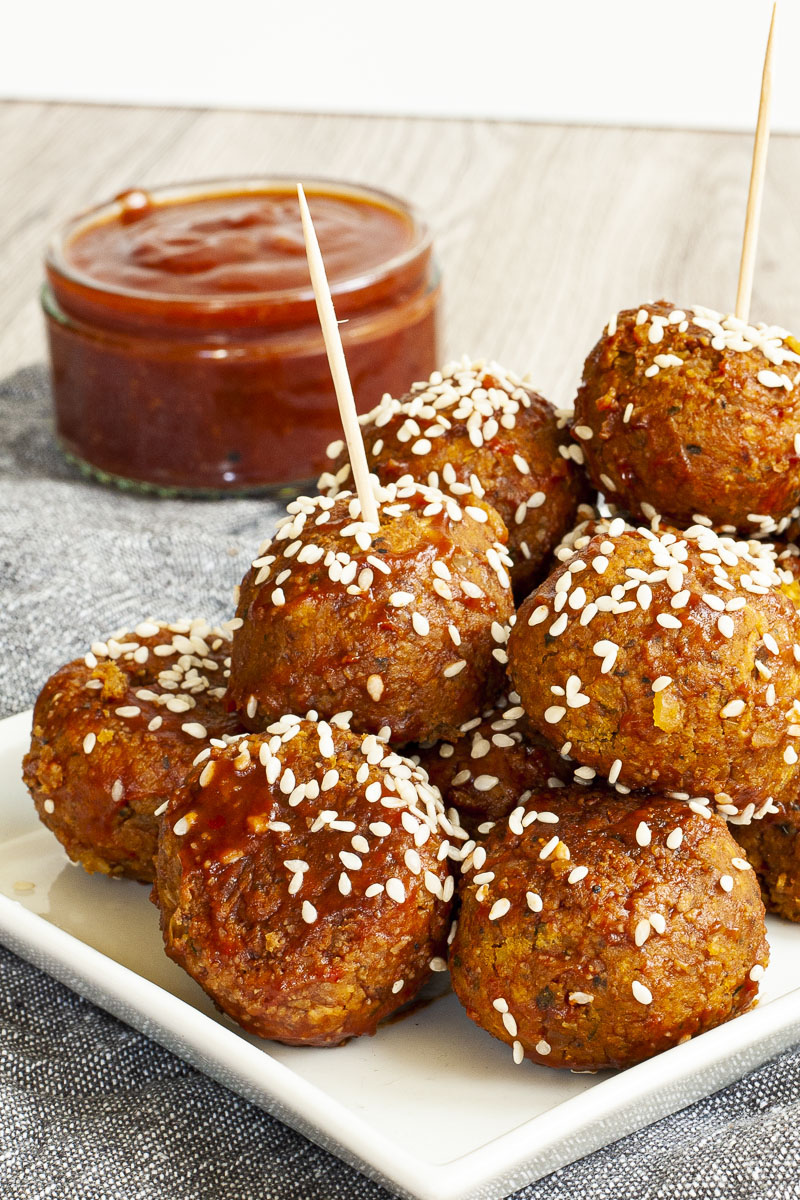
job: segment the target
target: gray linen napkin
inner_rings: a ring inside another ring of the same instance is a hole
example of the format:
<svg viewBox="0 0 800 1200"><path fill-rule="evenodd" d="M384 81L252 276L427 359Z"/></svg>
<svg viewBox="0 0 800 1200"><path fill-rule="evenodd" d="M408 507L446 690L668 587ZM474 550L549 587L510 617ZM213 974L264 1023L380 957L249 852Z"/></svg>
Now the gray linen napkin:
<svg viewBox="0 0 800 1200"><path fill-rule="evenodd" d="M384 1190L0 947L0 1200L379 1200ZM98 635L150 615L168 619L199 614L213 620L232 615L232 589L279 512L277 505L258 500L164 501L115 492L86 481L60 457L51 432L45 369L33 366L0 384L0 655L0 717L28 707L48 674ZM800 1197L800 1049L784 1054L738 1083L519 1192L517 1200L787 1200Z"/></svg>

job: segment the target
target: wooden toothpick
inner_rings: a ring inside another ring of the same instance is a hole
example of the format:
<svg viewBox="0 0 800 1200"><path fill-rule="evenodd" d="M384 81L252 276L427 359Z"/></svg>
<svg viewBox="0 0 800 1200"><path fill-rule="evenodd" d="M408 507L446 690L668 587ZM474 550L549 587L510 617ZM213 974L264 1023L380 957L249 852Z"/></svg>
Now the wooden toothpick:
<svg viewBox="0 0 800 1200"><path fill-rule="evenodd" d="M735 313L738 318L747 321L749 316L766 162L768 146L772 85L772 56L773 36L777 6L777 0L773 5L772 15L764 62L757 124L754 145L743 241L739 274Z"/></svg>
<svg viewBox="0 0 800 1200"><path fill-rule="evenodd" d="M297 190L306 251L313 289L349 456L363 520L377 529L379 525L378 509L370 478L368 465L336 316L320 249L302 185L298 184Z"/></svg>

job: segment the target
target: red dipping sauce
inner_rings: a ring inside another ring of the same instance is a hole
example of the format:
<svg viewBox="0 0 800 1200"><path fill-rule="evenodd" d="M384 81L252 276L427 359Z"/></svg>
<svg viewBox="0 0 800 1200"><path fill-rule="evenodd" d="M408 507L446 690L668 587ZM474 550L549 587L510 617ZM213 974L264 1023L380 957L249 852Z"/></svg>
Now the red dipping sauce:
<svg viewBox="0 0 800 1200"><path fill-rule="evenodd" d="M325 465L324 447L342 433L308 271L294 181L231 181L131 192L70 222L49 247L43 301L49 335L58 436L67 454L99 479L168 492L211 494L293 489L313 481ZM305 187L326 266L357 404L363 412L388 392L401 396L413 381L427 377L437 364L437 308L440 292L428 230L403 201L374 190L344 184L311 181Z"/></svg>

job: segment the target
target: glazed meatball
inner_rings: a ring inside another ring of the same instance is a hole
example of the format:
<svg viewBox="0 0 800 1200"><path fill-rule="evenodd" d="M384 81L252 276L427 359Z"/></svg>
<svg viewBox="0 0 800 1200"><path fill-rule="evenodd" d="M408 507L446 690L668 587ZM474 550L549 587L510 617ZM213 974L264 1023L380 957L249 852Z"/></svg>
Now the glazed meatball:
<svg viewBox="0 0 800 1200"><path fill-rule="evenodd" d="M419 748L416 756L432 782L439 788L446 804L457 809L462 825L474 836L484 835L498 821L527 800L531 793L549 787L560 787L572 776L569 766L546 741L534 733L519 703L519 697L512 693L507 700L504 696L493 710L464 724L457 739Z"/></svg>
<svg viewBox="0 0 800 1200"><path fill-rule="evenodd" d="M743 849L759 880L763 901L767 910L794 922L800 922L800 805L787 806L780 815L733 827L733 836Z"/></svg>
<svg viewBox="0 0 800 1200"><path fill-rule="evenodd" d="M197 754L209 740L238 732L243 728L224 706L231 638L229 628L211 628L203 619L166 624L147 621L95 644L85 656L60 668L46 683L34 707L32 742L23 764L23 776L41 820L54 833L72 859L89 871L153 881L158 821L154 813L180 785Z"/></svg>
<svg viewBox="0 0 800 1200"><path fill-rule="evenodd" d="M637 514L649 516L654 510L681 527L703 516L725 532L769 533L786 527L800 495L800 390L796 389L800 344L784 329L755 325L696 306L685 311L661 301L619 313L611 322L586 361L575 405L573 436L584 452L589 477L607 498Z"/></svg>
<svg viewBox="0 0 800 1200"><path fill-rule="evenodd" d="M153 900L159 903L166 953L188 971L222 1009L249 1032L291 1044L326 1046L375 1030L379 1022L412 998L432 970L441 970L454 885L447 859L449 848L467 836L448 822L439 796L423 772L372 735L358 736L332 723L286 716L262 734L249 735L227 749L213 748L191 773L163 816Z"/></svg>
<svg viewBox="0 0 800 1200"><path fill-rule="evenodd" d="M355 730L386 733L395 744L447 736L497 695L504 681L506 625L513 613L504 526L494 510L475 499L463 506L438 491L414 484L384 488L378 533L361 522L358 500L347 492L336 498L301 498L292 503L272 542L264 545L241 586L229 692L246 725L257 730L286 711L316 710L325 718L349 710Z"/></svg>
<svg viewBox="0 0 800 1200"><path fill-rule="evenodd" d="M492 1035L512 1045L515 1062L527 1057L543 1065L581 1070L627 1067L729 1019L751 1007L768 960L763 907L754 875L720 817L706 809L696 812L664 796L648 798L621 797L611 792L570 790L533 796L525 809L497 827L465 863L461 911L450 959L452 985L470 1017Z"/></svg>
<svg viewBox="0 0 800 1200"><path fill-rule="evenodd" d="M510 676L535 729L584 766L582 777L591 779L595 770L629 788L648 787L713 798L724 815L762 816L796 794L797 730L800 719L800 615L784 592L771 547L757 542L736 542L699 525L682 534L641 529L626 532L620 518L575 556L560 566L523 605L509 640Z"/></svg>
<svg viewBox="0 0 800 1200"><path fill-rule="evenodd" d="M471 493L484 499L499 512L509 531L509 549L513 562L512 577L516 594L525 596L542 572L542 567L555 544L574 521L576 509L587 490L585 476L575 460L581 456L578 448L570 445L568 435L562 434L556 410L523 381L497 364L464 360L433 374L428 381L417 383L400 401L387 395L375 409L360 418L368 461L382 483L397 482L406 477L440 488L461 499ZM351 468L342 442L327 449L334 465L319 480L319 489L333 495L343 486L351 487Z"/></svg>

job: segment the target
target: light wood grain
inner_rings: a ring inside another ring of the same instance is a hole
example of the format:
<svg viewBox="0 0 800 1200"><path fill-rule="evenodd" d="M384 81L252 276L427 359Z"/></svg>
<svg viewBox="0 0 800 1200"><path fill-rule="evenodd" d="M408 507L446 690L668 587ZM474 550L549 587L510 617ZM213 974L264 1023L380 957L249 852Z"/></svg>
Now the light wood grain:
<svg viewBox="0 0 800 1200"><path fill-rule="evenodd" d="M129 186L188 179L265 173L350 178L384 187L408 197L422 209L432 225L445 280L444 355L484 354L520 371L530 369L541 390L559 404L570 400L585 356L612 310L662 296L682 305L698 302L727 310L733 305L752 143L748 135L391 118L344 117L7 103L0 105L0 144L3 154L0 205L0 372L45 357L38 301L42 254L50 232L70 215ZM796 199L800 186L800 137L773 137L768 162L751 316L800 330L800 231Z"/></svg>

